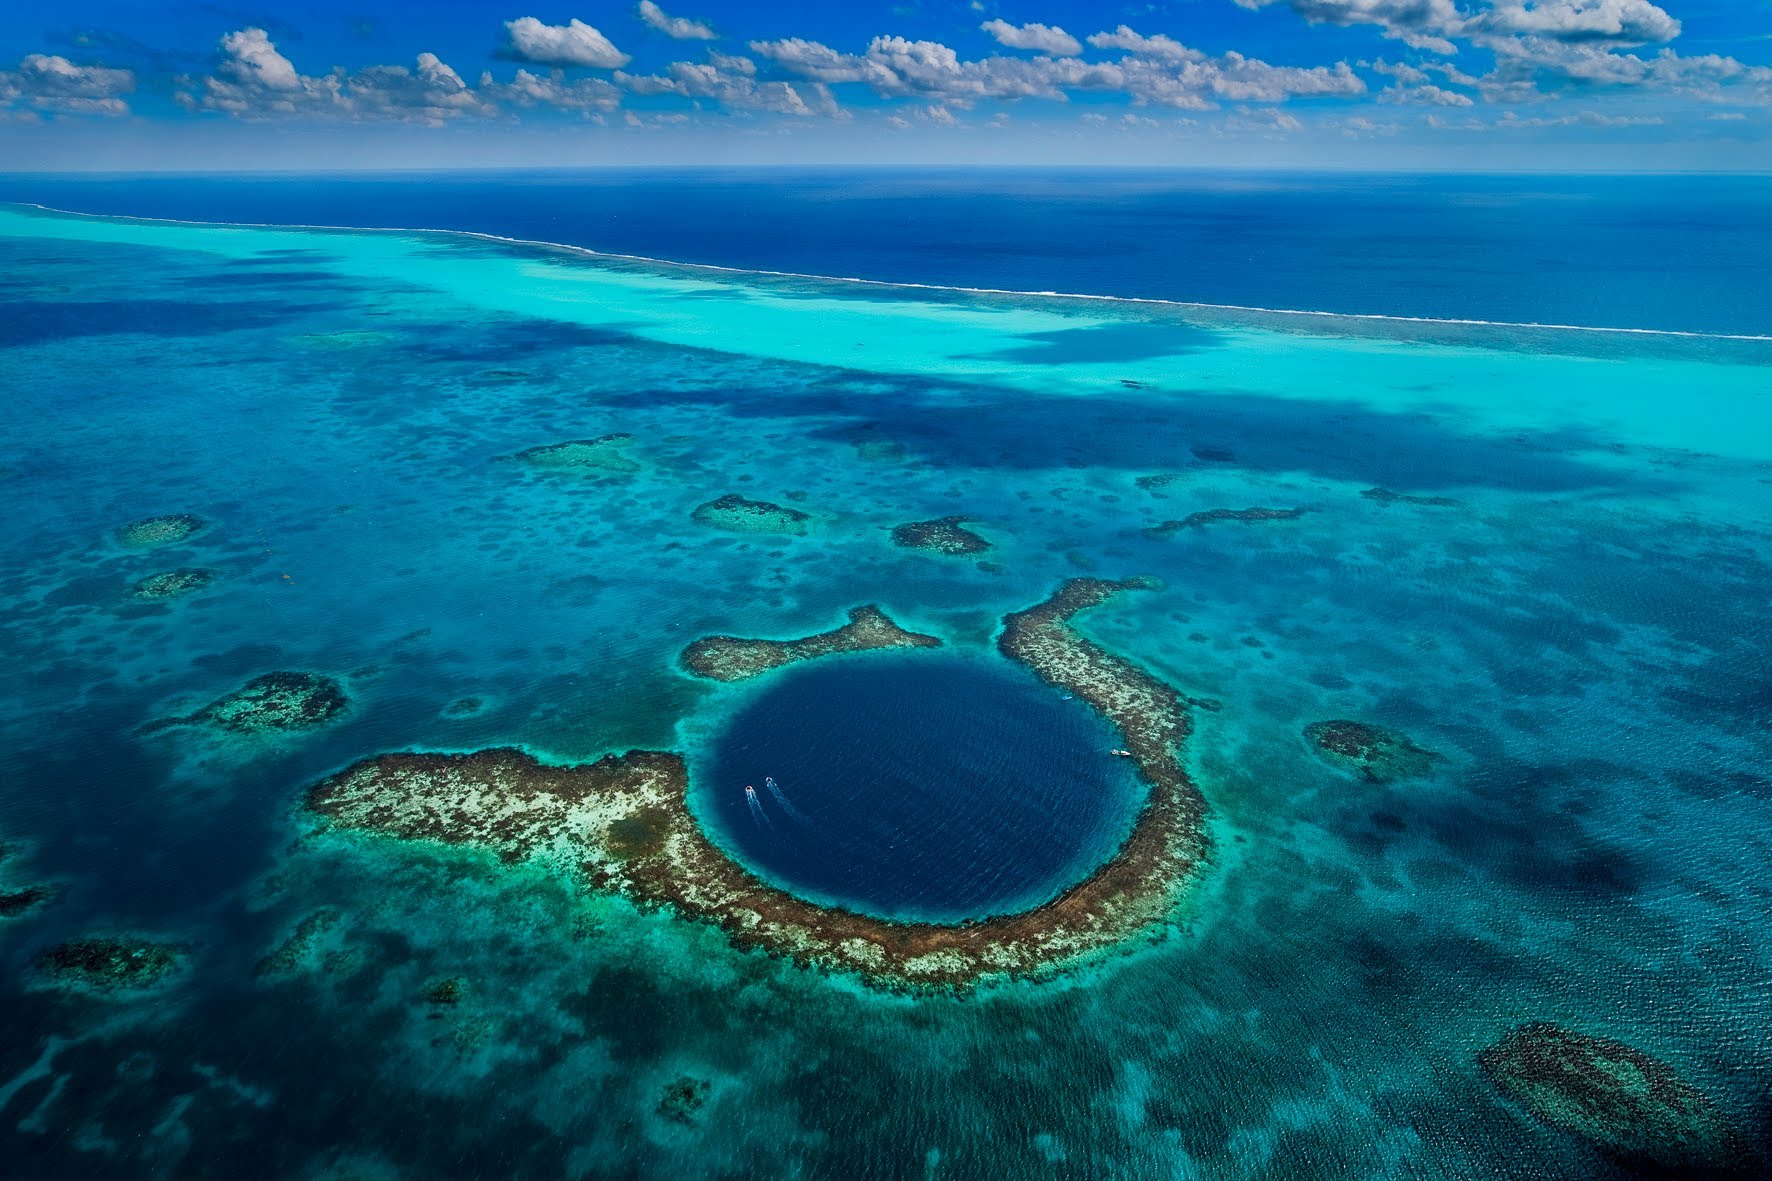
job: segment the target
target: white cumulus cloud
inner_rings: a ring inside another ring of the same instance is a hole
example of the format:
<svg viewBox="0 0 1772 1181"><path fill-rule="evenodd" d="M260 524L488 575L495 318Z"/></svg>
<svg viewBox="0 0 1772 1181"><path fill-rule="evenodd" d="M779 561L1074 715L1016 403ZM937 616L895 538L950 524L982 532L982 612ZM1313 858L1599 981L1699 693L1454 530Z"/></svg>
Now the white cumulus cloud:
<svg viewBox="0 0 1772 1181"><path fill-rule="evenodd" d="M55 55L31 54L22 59L14 72L0 72L0 112L16 108L28 117L31 112L75 114L123 115L129 111L123 97L135 90L135 76L130 70L78 65L66 58Z"/></svg>
<svg viewBox="0 0 1772 1181"><path fill-rule="evenodd" d="M1458 50L1454 40L1463 39L1487 46L1499 38L1529 36L1569 42L1597 41L1625 45L1666 42L1679 35L1682 25L1650 0L1474 0L1470 10L1461 9L1454 0L1234 0L1238 5L1252 10L1282 3L1310 22L1342 26L1374 25L1385 35L1421 49L1450 55Z"/></svg>
<svg viewBox="0 0 1772 1181"><path fill-rule="evenodd" d="M1475 100L1468 95L1432 84L1396 85L1385 88L1378 96L1379 101L1402 104L1421 104L1451 107L1472 107Z"/></svg>
<svg viewBox="0 0 1772 1181"><path fill-rule="evenodd" d="M1572 126L1601 127L1660 126L1665 122L1660 115L1624 115L1614 116L1591 110L1585 110L1571 114L1523 118L1509 110L1493 125L1499 128L1538 128Z"/></svg>
<svg viewBox="0 0 1772 1181"><path fill-rule="evenodd" d="M631 58L620 51L596 28L576 19L563 26L550 26L534 17L523 17L506 23L510 53L521 60L550 65L613 69L626 65Z"/></svg>
<svg viewBox="0 0 1772 1181"><path fill-rule="evenodd" d="M1397 39L1415 48L1450 54L1457 49L1448 37L1462 27L1464 17L1452 0L1234 0L1241 8L1258 9L1282 2L1310 22L1346 26L1365 24L1378 26L1385 36Z"/></svg>
<svg viewBox="0 0 1772 1181"><path fill-rule="evenodd" d="M519 68L511 82L499 84L488 72L482 75L478 88L481 95L489 101L527 108L547 108L591 114L611 111L620 105L621 91L617 86L603 79L589 78L568 82L563 71L556 69L544 76Z"/></svg>
<svg viewBox="0 0 1772 1181"><path fill-rule="evenodd" d="M837 118L847 117L827 87L819 82L788 83L781 81L756 81L755 63L745 57L715 54L709 63L676 62L669 65L664 74L640 75L616 72L615 83L637 95L672 94L691 99L707 99L733 110L756 110L804 118L819 116Z"/></svg>
<svg viewBox="0 0 1772 1181"><path fill-rule="evenodd" d="M1078 40L1060 28L1034 23L1015 26L1001 19L993 19L983 23L980 28L1004 46L1016 49L1037 51L1055 56L1074 56L1081 53L1082 47Z"/></svg>
<svg viewBox="0 0 1772 1181"><path fill-rule="evenodd" d="M1468 33L1524 34L1564 41L1605 41L1628 44L1660 43L1674 39L1681 33L1681 23L1649 0L1505 0L1493 8L1470 19L1463 28Z"/></svg>
<svg viewBox="0 0 1772 1181"><path fill-rule="evenodd" d="M1114 32L1099 32L1088 36L1089 44L1100 49L1120 49L1141 57L1173 61L1198 61L1207 56L1163 34L1147 36L1138 33L1122 23Z"/></svg>
<svg viewBox="0 0 1772 1181"><path fill-rule="evenodd" d="M638 11L642 22L674 39L695 40L711 40L718 36L708 23L685 18L668 16L653 0L640 0Z"/></svg>
<svg viewBox="0 0 1772 1181"><path fill-rule="evenodd" d="M1208 109L1221 100L1240 102L1277 102L1299 96L1346 96L1365 92L1365 84L1345 62L1328 67L1280 67L1233 52L1215 58L1164 37L1145 38L1123 25L1117 32L1090 39L1098 47L1137 47L1116 61L1090 62L1071 57L961 59L953 49L939 43L892 37L876 37L862 54L842 54L822 44L799 39L751 43L755 53L796 74L830 84L861 82L885 97L913 97L951 106L967 106L984 99L1046 98L1063 101L1069 91L1122 92L1138 102L1188 109Z"/></svg>
<svg viewBox="0 0 1772 1181"><path fill-rule="evenodd" d="M223 57L214 74L201 80L183 79L174 99L188 109L221 112L252 120L294 116L362 120L384 120L437 124L462 115L489 116L496 108L466 84L454 70L431 53L418 54L414 67L375 65L353 73L338 68L319 76L304 75L279 51L264 29L246 28L226 35L220 41Z"/></svg>

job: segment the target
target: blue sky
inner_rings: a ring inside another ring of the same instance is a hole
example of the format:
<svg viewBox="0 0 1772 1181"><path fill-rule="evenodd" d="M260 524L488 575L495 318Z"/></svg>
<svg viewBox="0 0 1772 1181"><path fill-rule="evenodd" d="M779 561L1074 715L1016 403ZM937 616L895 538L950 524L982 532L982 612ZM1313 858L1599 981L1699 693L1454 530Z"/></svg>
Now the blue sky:
<svg viewBox="0 0 1772 1181"><path fill-rule="evenodd" d="M410 167L696 163L1093 163L1275 167L1772 170L1772 0L1172 0L1168 3L809 0L668 0L555 2L304 0L300 3L73 0L55 5L8 4L0 19L0 168L35 169Z"/></svg>

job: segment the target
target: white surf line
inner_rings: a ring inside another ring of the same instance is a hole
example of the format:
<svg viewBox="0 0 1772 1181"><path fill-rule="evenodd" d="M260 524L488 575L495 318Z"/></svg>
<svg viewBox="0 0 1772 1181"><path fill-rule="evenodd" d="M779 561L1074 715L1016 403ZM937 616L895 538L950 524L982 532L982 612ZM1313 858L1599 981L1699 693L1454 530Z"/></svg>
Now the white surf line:
<svg viewBox="0 0 1772 1181"><path fill-rule="evenodd" d="M420 227L358 226L299 223L225 222L119 214L102 214L63 209L34 202L5 202L0 204L95 220L125 221L198 227L454 236L503 244L552 249L588 257L742 276L753 275L895 289L1016 297L1095 301L1210 311L1224 311L1295 317L1460 327L1484 327L1745 342L1772 343L1772 334L1709 333L1689 330L1583 325L1528 321L1522 322L1264 307L1256 305L1220 304L1159 298L950 285L729 266L721 264L687 262L619 252L603 251L578 245L500 235L482 231Z"/></svg>

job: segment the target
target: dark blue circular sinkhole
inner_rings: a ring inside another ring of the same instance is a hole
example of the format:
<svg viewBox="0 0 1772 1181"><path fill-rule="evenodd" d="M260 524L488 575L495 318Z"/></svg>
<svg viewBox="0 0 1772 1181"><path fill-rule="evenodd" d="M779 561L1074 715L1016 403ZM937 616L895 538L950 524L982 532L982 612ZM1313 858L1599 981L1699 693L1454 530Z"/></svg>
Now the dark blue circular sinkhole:
<svg viewBox="0 0 1772 1181"><path fill-rule="evenodd" d="M765 879L813 901L885 918L949 923L1026 910L1049 900L1105 862L1123 843L1147 794L1129 760L1110 755L1124 740L1095 712L999 657L945 653L872 653L815 661L770 675L726 722L697 767L697 811L741 862Z"/></svg>

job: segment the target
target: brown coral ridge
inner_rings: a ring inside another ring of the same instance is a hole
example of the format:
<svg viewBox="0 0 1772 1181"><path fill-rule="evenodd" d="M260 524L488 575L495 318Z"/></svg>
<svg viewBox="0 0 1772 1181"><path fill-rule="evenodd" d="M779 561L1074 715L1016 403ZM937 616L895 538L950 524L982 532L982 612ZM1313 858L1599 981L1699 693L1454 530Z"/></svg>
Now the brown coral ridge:
<svg viewBox="0 0 1772 1181"><path fill-rule="evenodd" d="M868 605L852 609L847 624L833 630L788 641L720 636L704 637L687 646L680 659L687 670L701 677L728 682L747 679L781 666L838 653L900 647L939 647L941 639L901 628L876 606Z"/></svg>
<svg viewBox="0 0 1772 1181"><path fill-rule="evenodd" d="M1362 497L1383 504L1405 504L1428 507L1460 507L1462 502L1453 498L1438 496L1428 496L1404 494L1380 487L1365 489L1360 493Z"/></svg>
<svg viewBox="0 0 1772 1181"><path fill-rule="evenodd" d="M1182 519L1165 521L1146 530L1151 536L1168 536L1184 530L1226 521L1245 522L1257 522L1298 519L1308 510L1300 508L1286 508L1256 507L1245 509L1214 509L1195 512Z"/></svg>
<svg viewBox="0 0 1772 1181"><path fill-rule="evenodd" d="M987 976L1038 974L1123 942L1168 917L1205 854L1204 801L1178 762L1190 728L1185 702L1175 690L1081 637L1067 625L1071 617L1139 584L1079 579L1066 584L1051 600L1008 617L999 644L1005 655L1091 704L1122 730L1126 747L1150 784L1150 795L1126 843L1108 863L1052 901L1030 911L954 925L896 922L818 906L758 880L707 839L687 806L687 768L677 754L637 750L577 766L550 766L516 749L494 749L466 755L407 753L372 757L309 789L307 806L338 828L489 849L506 862L540 861L643 905L667 907L684 917L717 925L740 948L756 948L822 969L853 972L882 987L964 988Z"/></svg>
<svg viewBox="0 0 1772 1181"><path fill-rule="evenodd" d="M1707 1096L1681 1079L1671 1066L1620 1041L1577 1033L1546 1021L1525 1024L1479 1054L1478 1063L1496 1087L1543 1124L1582 1136L1615 1157L1695 1176L1746 1175L1747 1153L1733 1129Z"/></svg>
<svg viewBox="0 0 1772 1181"><path fill-rule="evenodd" d="M899 547L923 549L951 556L961 556L984 552L992 548L991 543L980 535L962 526L973 518L955 515L932 520L902 524L891 529L891 540Z"/></svg>

